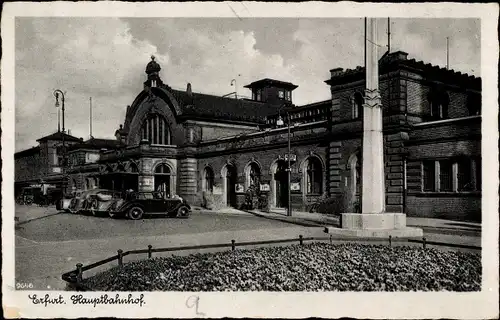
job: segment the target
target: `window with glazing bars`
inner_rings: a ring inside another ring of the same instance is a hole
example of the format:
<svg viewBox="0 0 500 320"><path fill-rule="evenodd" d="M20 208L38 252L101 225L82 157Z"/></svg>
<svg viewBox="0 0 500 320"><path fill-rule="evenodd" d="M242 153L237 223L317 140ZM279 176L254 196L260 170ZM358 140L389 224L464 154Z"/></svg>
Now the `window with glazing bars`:
<svg viewBox="0 0 500 320"><path fill-rule="evenodd" d="M433 161L423 161L423 191L436 191L435 188L435 162Z"/></svg>
<svg viewBox="0 0 500 320"><path fill-rule="evenodd" d="M440 191L453 191L453 184L452 180L453 176L453 168L452 170L453 165L452 161L446 160L442 160L440 161L439 162L439 167Z"/></svg>
<svg viewBox="0 0 500 320"><path fill-rule="evenodd" d="M166 145L171 145L171 137L169 128L167 123L165 119L161 116L157 114L154 114L147 118L144 122L142 129L142 139L148 140L151 144Z"/></svg>

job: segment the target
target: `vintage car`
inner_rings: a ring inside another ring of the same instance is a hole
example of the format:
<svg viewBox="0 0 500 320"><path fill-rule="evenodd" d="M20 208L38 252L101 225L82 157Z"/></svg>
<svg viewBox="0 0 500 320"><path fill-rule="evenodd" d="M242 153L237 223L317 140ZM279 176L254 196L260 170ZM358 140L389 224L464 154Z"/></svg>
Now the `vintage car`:
<svg viewBox="0 0 500 320"><path fill-rule="evenodd" d="M185 200L178 196L174 196L170 198L166 198L159 192L134 192L126 195L124 199L117 200L110 207L108 211L109 216L113 218L120 217L126 217L133 220L138 220L147 214L154 215L158 214L167 215L170 217L174 217L185 218L189 217L191 211L191 207Z"/></svg>
<svg viewBox="0 0 500 320"><path fill-rule="evenodd" d="M60 211L70 212L70 209L69 209L73 199L76 197L80 198L82 191L75 191L71 193L64 195L60 200L56 202L56 208L59 212Z"/></svg>
<svg viewBox="0 0 500 320"><path fill-rule="evenodd" d="M81 192L79 196L76 196L72 199L68 209L72 213L97 213L98 211L99 204L95 204L96 200L100 198L105 201L110 200L116 192L111 190L103 189L91 189L93 190L88 190ZM95 211L90 210L92 205L94 205Z"/></svg>
<svg viewBox="0 0 500 320"><path fill-rule="evenodd" d="M123 200L123 194L120 192L108 190L101 190L94 194L89 194L86 204L87 204L83 211L92 213L95 216L106 214L108 213L110 207L118 201Z"/></svg>

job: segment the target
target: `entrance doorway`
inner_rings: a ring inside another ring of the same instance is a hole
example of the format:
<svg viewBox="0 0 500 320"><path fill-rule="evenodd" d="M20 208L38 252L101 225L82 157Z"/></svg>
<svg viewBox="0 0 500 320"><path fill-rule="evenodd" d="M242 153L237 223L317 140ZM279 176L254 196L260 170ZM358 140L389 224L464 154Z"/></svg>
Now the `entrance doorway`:
<svg viewBox="0 0 500 320"><path fill-rule="evenodd" d="M237 174L236 167L232 165L226 165L225 180L225 192L226 202L227 206L235 207L237 206L236 195L236 190L235 190L237 182Z"/></svg>
<svg viewBox="0 0 500 320"><path fill-rule="evenodd" d="M274 177L275 183L276 207L281 208L288 208L288 190L289 186L288 182L287 165L285 161L279 161L277 165L277 169Z"/></svg>
<svg viewBox="0 0 500 320"><path fill-rule="evenodd" d="M163 198L169 198L173 196L171 188L171 171L169 167L165 164L161 164L156 167L155 171L154 180L154 190L161 193Z"/></svg>

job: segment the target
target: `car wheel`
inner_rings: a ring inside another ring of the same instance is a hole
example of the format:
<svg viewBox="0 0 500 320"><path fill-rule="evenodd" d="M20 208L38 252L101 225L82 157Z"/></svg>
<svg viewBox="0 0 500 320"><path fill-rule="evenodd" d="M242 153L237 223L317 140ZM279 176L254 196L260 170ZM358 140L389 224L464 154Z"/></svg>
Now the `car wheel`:
<svg viewBox="0 0 500 320"><path fill-rule="evenodd" d="M139 207L132 207L128 212L128 217L133 220L137 220L141 219L144 213L144 211Z"/></svg>
<svg viewBox="0 0 500 320"><path fill-rule="evenodd" d="M189 216L189 210L186 206L182 206L178 208L177 213L177 217L184 218L190 217Z"/></svg>
<svg viewBox="0 0 500 320"><path fill-rule="evenodd" d="M96 212L98 208L98 204L97 199L96 201L95 199L91 201L89 205L90 211L91 211L93 216L97 216L99 214Z"/></svg>

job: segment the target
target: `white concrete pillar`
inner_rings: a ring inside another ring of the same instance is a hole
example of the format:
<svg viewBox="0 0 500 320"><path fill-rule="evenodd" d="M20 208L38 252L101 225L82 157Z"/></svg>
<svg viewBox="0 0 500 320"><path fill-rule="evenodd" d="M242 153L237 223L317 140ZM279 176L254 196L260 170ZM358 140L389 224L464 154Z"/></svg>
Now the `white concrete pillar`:
<svg viewBox="0 0 500 320"><path fill-rule="evenodd" d="M363 123L363 148L362 171L362 213L381 213L385 211L385 195L384 154L382 122L382 108L379 90L378 55L377 38L377 22L375 18L367 18L366 55L366 84Z"/></svg>

